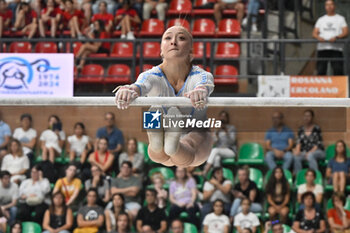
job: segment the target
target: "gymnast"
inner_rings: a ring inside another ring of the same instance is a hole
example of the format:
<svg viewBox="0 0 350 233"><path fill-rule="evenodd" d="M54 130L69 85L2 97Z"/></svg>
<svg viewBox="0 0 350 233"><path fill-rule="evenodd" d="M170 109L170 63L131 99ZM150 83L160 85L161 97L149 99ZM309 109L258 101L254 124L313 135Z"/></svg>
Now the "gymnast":
<svg viewBox="0 0 350 233"><path fill-rule="evenodd" d="M197 66L192 65L192 36L183 26L173 26L166 30L162 37L161 46L161 51L162 63L140 74L137 80L134 84L121 86L117 88L115 99L118 109L127 109L131 101L140 96L179 97L186 97L190 99L193 107L171 107L167 109L159 106L152 106L150 110L155 111L159 110L168 115L191 115L192 119L203 120L207 119L206 112L207 97L212 93L214 88L213 75ZM200 129L196 128L188 129L182 129L174 127L170 129L152 130L147 131L149 142L148 152L151 159L155 162L160 163L166 166L180 166L178 167L198 166L206 161L210 153L213 141L210 134L209 129Z"/></svg>

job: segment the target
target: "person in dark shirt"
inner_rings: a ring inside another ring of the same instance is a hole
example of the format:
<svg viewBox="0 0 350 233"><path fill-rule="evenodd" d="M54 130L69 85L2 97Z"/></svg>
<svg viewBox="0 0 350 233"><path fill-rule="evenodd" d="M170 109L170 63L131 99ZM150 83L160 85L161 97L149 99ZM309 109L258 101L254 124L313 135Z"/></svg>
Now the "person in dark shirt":
<svg viewBox="0 0 350 233"><path fill-rule="evenodd" d="M149 189L147 190L146 191L146 198L147 206L144 207L139 210L136 220L136 224L137 230L138 232L142 232L144 226L149 226L155 231L159 233L163 233L166 232L167 226L166 216L164 210L157 207L156 200L157 194L155 190L153 189Z"/></svg>
<svg viewBox="0 0 350 233"><path fill-rule="evenodd" d="M234 191L233 189L232 193L235 198L235 199L232 205L230 213L230 216L233 217L241 211L240 207L242 199L245 198L249 198L252 202L250 211L255 213L260 212L262 211L262 207L260 203L259 202L259 192L257 187L255 183L249 179L249 168L248 166L244 166L238 170L238 178L239 182L234 186Z"/></svg>
<svg viewBox="0 0 350 233"><path fill-rule="evenodd" d="M310 168L316 171L318 168L317 160L323 159L325 158L325 154L322 139L321 129L318 125L314 124L314 114L313 110L309 109L304 111L304 115L303 118L304 124L299 128L298 132L298 136L296 146L293 151L294 157L294 173L297 174L302 168L302 161L307 160Z"/></svg>

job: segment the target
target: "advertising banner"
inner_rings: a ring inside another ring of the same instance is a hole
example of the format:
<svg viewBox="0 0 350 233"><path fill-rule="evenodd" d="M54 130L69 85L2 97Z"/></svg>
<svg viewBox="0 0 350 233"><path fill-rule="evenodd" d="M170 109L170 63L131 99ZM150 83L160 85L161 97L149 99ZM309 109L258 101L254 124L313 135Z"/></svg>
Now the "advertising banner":
<svg viewBox="0 0 350 233"><path fill-rule="evenodd" d="M258 97L290 97L290 92L289 94L290 86L289 77L287 76L259 76L258 79Z"/></svg>
<svg viewBox="0 0 350 233"><path fill-rule="evenodd" d="M28 53L24 54L0 53L0 96L3 97L9 96L16 97L24 96L39 97L73 97L74 70L74 61L73 54L42 54Z"/></svg>

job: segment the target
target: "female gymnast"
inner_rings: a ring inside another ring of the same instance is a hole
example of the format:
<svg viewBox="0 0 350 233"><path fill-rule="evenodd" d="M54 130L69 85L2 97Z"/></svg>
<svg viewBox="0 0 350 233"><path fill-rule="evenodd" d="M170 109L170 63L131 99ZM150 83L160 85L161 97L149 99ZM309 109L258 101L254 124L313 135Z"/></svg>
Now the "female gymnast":
<svg viewBox="0 0 350 233"><path fill-rule="evenodd" d="M207 98L212 92L214 88L213 75L196 66L192 65L192 36L183 26L173 26L166 30L162 37L161 50L162 63L148 71L141 73L134 84L118 87L115 100L116 104L119 109L126 109L131 101L140 96L149 96L172 97L184 96L190 99L193 107L171 107L167 109L159 107L152 106L150 110L155 111L159 110L170 116L179 115L191 115L192 119L202 120L206 120L206 108ZM148 152L151 159L166 166L177 166L181 167L194 166L198 166L206 161L210 153L212 145L212 140L209 129L200 129L196 128L188 129L182 129L174 127L157 130L147 130L149 142Z"/></svg>

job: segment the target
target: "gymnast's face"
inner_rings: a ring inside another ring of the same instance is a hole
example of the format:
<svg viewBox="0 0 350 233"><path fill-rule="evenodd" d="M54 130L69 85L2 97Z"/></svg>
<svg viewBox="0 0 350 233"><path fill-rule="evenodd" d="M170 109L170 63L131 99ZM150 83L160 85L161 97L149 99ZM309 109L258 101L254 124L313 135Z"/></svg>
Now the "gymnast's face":
<svg viewBox="0 0 350 233"><path fill-rule="evenodd" d="M188 61L191 61L192 47L192 39L190 33L184 28L180 26L173 26L168 29L163 35L161 45L161 56L162 56L164 60L169 59L188 59Z"/></svg>

